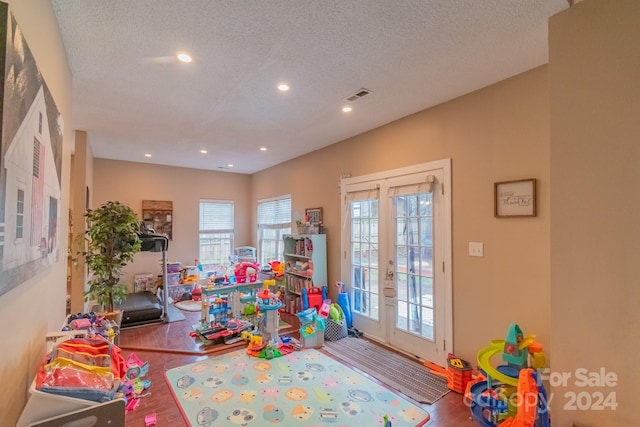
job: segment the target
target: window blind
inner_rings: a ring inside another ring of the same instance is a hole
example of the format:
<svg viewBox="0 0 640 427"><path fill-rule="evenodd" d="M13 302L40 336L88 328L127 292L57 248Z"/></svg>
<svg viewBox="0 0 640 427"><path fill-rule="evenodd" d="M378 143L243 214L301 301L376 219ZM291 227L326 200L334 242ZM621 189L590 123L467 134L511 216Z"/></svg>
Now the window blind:
<svg viewBox="0 0 640 427"><path fill-rule="evenodd" d="M234 230L234 206L233 202L224 201L202 200L200 202L200 209L199 220L200 224L199 229L203 231L230 230Z"/></svg>
<svg viewBox="0 0 640 427"><path fill-rule="evenodd" d="M285 198L281 198L262 201L258 203L258 212L257 219L258 225L266 225L287 224L291 224L291 199L289 195Z"/></svg>

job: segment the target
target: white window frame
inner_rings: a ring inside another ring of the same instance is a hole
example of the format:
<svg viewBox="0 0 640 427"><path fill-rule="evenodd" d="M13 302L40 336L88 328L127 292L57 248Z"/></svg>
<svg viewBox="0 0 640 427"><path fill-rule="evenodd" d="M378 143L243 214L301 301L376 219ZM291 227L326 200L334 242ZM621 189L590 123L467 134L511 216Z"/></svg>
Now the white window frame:
<svg viewBox="0 0 640 427"><path fill-rule="evenodd" d="M200 199L199 206L199 243L198 248L199 260L205 269L210 270L215 270L226 269L229 265L229 256L233 254L234 248L234 201L225 200ZM230 208L230 216L225 220L221 220L216 223L209 221L208 225L203 223L203 206L208 204L215 206L222 210ZM220 255L218 259L208 259L203 254L203 239L219 239L221 243L214 244L208 246L218 246L218 250L220 251ZM204 238L202 234L209 234L211 237ZM226 273L226 271L221 271L221 273Z"/></svg>
<svg viewBox="0 0 640 427"><path fill-rule="evenodd" d="M291 233L291 202L292 204L291 195L289 194L271 198L258 200L257 209L257 235L258 257L258 262L262 265L275 260L284 261L284 244L283 235ZM265 259L265 246L269 242L275 242L276 248L276 259ZM281 204L288 204L288 217L277 216ZM278 239L273 239L265 238L264 234L266 230L277 230ZM268 212L261 211L271 206L275 208L271 214L272 218L267 218Z"/></svg>

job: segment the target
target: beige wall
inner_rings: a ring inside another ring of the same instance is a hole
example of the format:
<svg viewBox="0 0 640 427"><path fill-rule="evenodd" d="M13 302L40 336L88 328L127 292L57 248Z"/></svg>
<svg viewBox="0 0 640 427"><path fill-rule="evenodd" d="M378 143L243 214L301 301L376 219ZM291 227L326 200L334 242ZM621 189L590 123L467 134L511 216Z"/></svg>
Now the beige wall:
<svg viewBox="0 0 640 427"><path fill-rule="evenodd" d="M550 76L552 212L551 221L551 307L553 358L551 367L554 372L571 374L566 387L554 387L554 425L567 426L573 421L583 426L640 426L640 413L637 406L640 371L637 366L637 356L640 351L638 332L640 325L640 269L637 257L640 252L640 193L637 186L640 181L640 56L640 3L636 0L586 0L550 20ZM584 393L583 403L596 392L614 393L619 405L616 410L569 411L564 407L571 403L565 393ZM576 382L575 369L582 368L598 373L601 367L619 376L616 387L581 388Z"/></svg>
<svg viewBox="0 0 640 427"><path fill-rule="evenodd" d="M76 255L84 249L84 236L86 222L84 218L87 202L87 188L91 190L93 186L93 156L86 131L75 131L75 147L71 162L71 180L70 191L71 195L72 239L70 246L72 254L74 260L69 270L70 280L69 294L70 298L70 313L76 313L84 311L85 269L84 257Z"/></svg>
<svg viewBox="0 0 640 427"><path fill-rule="evenodd" d="M91 207L95 208L108 201L116 200L131 206L141 218L142 208L142 200L165 200L173 202L173 239L169 244L167 256L170 261L179 261L186 265L193 265L195 259L199 257L198 235L199 219L199 199L234 200L235 242L236 246L250 245L255 239L255 228L251 224L252 216L256 206L251 204L249 175L164 166L140 163L99 159L95 159ZM157 253L145 252L136 255L133 263L126 267L123 280L132 287L133 283L133 274L142 272L161 273L160 266L161 255Z"/></svg>
<svg viewBox="0 0 640 427"><path fill-rule="evenodd" d="M453 204L453 286L454 346L458 355L474 362L478 350L496 338L504 338L509 323L518 322L526 334L535 334L548 350L549 336L549 143L547 68L541 67L428 110L413 115L315 152L255 174L252 180L253 204L259 199L291 193L293 212L304 213L304 208L321 206L328 235L329 283L345 278L340 278L340 194L338 185L341 174L346 173L356 176L446 158L452 158ZM520 178L538 178L538 216L534 218L493 218L493 182ZM468 257L468 241L484 242L485 254L483 258Z"/></svg>
<svg viewBox="0 0 640 427"><path fill-rule="evenodd" d="M65 316L66 274L66 256L67 244L65 238L58 238L60 254L59 261L43 273L29 280L0 297L0 341L3 345L0 361L0 383L7 387L0 401L1 425L14 425L26 401L28 388L35 374L35 370L45 352L44 336L48 331L58 329ZM66 218L69 206L70 149L73 138L73 122L71 114L71 75L54 14L49 1L45 0L9 0L10 10L14 15L43 76L64 119L62 191L59 214L61 219L58 223L58 236L66 236L68 231Z"/></svg>

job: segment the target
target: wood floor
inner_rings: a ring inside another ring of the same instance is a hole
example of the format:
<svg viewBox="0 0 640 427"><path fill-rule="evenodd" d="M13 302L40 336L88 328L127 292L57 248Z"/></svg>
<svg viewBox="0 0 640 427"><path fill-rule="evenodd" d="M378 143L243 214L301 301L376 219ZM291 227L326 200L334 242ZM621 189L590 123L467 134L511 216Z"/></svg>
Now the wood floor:
<svg viewBox="0 0 640 427"><path fill-rule="evenodd" d="M204 359L213 354L220 354L246 345L241 342L231 346L203 346L190 336L192 325L197 324L200 316L199 312L183 312L187 320L128 329L121 331L118 344L122 349L125 357L133 351L141 360L149 362L150 367L149 372L145 378L151 381L151 386L148 391L149 395L141 398L137 408L126 415L126 426L131 427L145 427L145 415L156 413L158 427L178 427L187 426L164 378L164 371ZM422 405L432 416L427 426L455 427L477 427L476 423L471 420L468 409L463 402L462 395L451 392L432 405ZM296 318L285 318L284 320L293 324ZM416 363L409 359L407 363Z"/></svg>

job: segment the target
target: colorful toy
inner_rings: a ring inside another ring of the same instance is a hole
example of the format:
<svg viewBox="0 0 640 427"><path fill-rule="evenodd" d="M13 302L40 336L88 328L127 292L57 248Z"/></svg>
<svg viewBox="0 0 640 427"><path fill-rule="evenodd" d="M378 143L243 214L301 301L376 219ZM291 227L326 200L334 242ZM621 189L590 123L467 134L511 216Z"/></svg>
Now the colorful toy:
<svg viewBox="0 0 640 427"><path fill-rule="evenodd" d="M132 399L127 402L125 410L125 413L127 413L134 410L139 404L140 403L139 399Z"/></svg>
<svg viewBox="0 0 640 427"><path fill-rule="evenodd" d="M454 356L450 354L447 360L447 367L446 371L447 375L447 382L448 388L461 394L465 392L467 385L472 379L472 367L470 363Z"/></svg>
<svg viewBox="0 0 640 427"><path fill-rule="evenodd" d="M281 262L276 260L269 263L275 276L274 277L275 280L282 280L284 276L285 268L285 264Z"/></svg>
<svg viewBox="0 0 640 427"><path fill-rule="evenodd" d="M229 316L231 313L231 308L228 304L228 298L225 294L224 296L215 298L212 302L209 303L209 318L212 322L225 324L228 322Z"/></svg>
<svg viewBox="0 0 640 427"><path fill-rule="evenodd" d="M62 332L79 331L84 331L86 336L101 336L113 343L119 329L117 324L94 312L89 313L78 313L67 316L66 323L61 330Z"/></svg>
<svg viewBox="0 0 640 427"><path fill-rule="evenodd" d="M125 361L126 365L126 372L124 380L126 381L133 380L145 376L148 372L149 366L148 362L144 362L134 353L130 353L127 357Z"/></svg>
<svg viewBox="0 0 640 427"><path fill-rule="evenodd" d="M200 286L197 286L193 289L192 294L192 300L197 301L201 301L202 299L202 288L201 290Z"/></svg>
<svg viewBox="0 0 640 427"><path fill-rule="evenodd" d="M329 317L331 306L331 300L329 299L325 299L322 304L318 312L319 317L324 318L325 318Z"/></svg>
<svg viewBox="0 0 640 427"><path fill-rule="evenodd" d="M260 311L262 317L258 323L258 330L268 344L276 348L278 347L279 317L279 312L278 310L282 305L278 294L274 294L269 291L269 286L275 285L275 280L264 280L264 291L257 295L258 301L256 305Z"/></svg>
<svg viewBox="0 0 640 427"><path fill-rule="evenodd" d="M335 283L339 290L337 303L341 307L344 314L347 325L348 328L352 328L352 320L351 305L349 295L346 291L344 282L339 281Z"/></svg>
<svg viewBox="0 0 640 427"><path fill-rule="evenodd" d="M263 345L262 337L259 335L252 335L250 339L250 345L258 347L262 347Z"/></svg>
<svg viewBox="0 0 640 427"><path fill-rule="evenodd" d="M310 308L297 313L301 326L299 330L303 348L318 348L323 346L324 340L325 320L319 317L318 314L314 308Z"/></svg>
<svg viewBox="0 0 640 427"><path fill-rule="evenodd" d="M535 341L535 336L525 337L518 325L512 323L509 327L505 340L493 340L491 344L478 352L478 366L487 376L482 375L467 384L466 397L470 403L472 417L484 427L494 427L498 425L506 427L549 427L550 423L547 405L546 392L535 369L540 369L544 366L545 360L541 345ZM495 367L490 363L492 356L502 354L502 359L509 364Z"/></svg>
<svg viewBox="0 0 640 427"><path fill-rule="evenodd" d="M157 418L156 413L152 413L145 416L145 425L146 427L150 427L155 426L157 422Z"/></svg>
<svg viewBox="0 0 640 427"><path fill-rule="evenodd" d="M309 308L315 308L318 313L324 301L327 297L326 292L326 285L321 288L316 287L304 288L301 289L302 296L303 308L305 310Z"/></svg>
<svg viewBox="0 0 640 427"><path fill-rule="evenodd" d="M234 268L235 279L237 283L252 283L257 281L257 274L259 270L259 266L257 264L248 262L241 262L236 264Z"/></svg>

